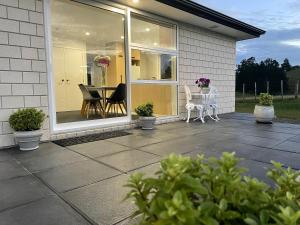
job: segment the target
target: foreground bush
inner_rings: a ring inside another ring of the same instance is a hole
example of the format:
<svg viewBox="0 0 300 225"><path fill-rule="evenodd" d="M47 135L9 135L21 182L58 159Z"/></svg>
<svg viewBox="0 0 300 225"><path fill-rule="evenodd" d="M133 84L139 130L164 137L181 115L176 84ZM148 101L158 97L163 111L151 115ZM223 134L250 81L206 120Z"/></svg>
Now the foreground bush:
<svg viewBox="0 0 300 225"><path fill-rule="evenodd" d="M131 190L128 194L127 198L133 198L138 209L132 217L139 216L141 220L140 225L276 225L296 225L300 224L300 173L289 168L285 170L280 163L272 162L274 168L269 170L267 174L275 183L274 187L271 187L265 183L254 178L243 176L245 169L237 167L238 160L233 153L224 153L220 159L211 158L207 160L202 154L196 159L192 159L188 157L173 155L162 161L160 170L157 172L158 178L144 178L142 174L136 174L132 175L127 185Z"/></svg>

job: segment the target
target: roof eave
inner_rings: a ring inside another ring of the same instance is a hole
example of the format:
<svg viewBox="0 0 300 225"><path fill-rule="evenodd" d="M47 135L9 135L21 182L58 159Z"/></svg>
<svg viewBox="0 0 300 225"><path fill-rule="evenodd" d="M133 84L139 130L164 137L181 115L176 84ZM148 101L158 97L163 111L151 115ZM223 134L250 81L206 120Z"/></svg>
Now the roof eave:
<svg viewBox="0 0 300 225"><path fill-rule="evenodd" d="M257 37L261 35L265 34L266 31L263 30L243 22L233 18L225 15L214 10L208 8L197 3L193 2L189 0L156 0L156 1L192 14L199 17L218 23L235 29Z"/></svg>

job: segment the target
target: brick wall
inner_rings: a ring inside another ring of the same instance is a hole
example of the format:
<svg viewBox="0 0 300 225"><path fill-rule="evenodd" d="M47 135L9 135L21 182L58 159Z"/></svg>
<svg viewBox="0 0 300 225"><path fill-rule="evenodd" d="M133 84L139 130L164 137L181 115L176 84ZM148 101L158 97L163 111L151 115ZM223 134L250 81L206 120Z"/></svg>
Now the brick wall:
<svg viewBox="0 0 300 225"><path fill-rule="evenodd" d="M198 92L199 90L195 84L195 80L201 77L205 77L211 79L212 83L211 84L217 88L219 92L218 102L219 106L219 114L224 113L233 112L235 109L235 79L236 41L232 38L189 25L181 24L179 26L179 79L180 83L179 88L179 112L181 117L186 117L186 111L185 107L186 101L184 89L184 84L187 84L190 88L192 92Z"/></svg>
<svg viewBox="0 0 300 225"><path fill-rule="evenodd" d="M41 109L48 115L48 99L46 67L45 56L45 47L43 17L43 8L42 1L36 0L0 0L0 146L9 146L14 144L14 140L12 135L12 131L7 121L10 114L18 108L31 107L36 107ZM49 139L49 123L47 118L44 124L43 130L44 132L43 139Z"/></svg>

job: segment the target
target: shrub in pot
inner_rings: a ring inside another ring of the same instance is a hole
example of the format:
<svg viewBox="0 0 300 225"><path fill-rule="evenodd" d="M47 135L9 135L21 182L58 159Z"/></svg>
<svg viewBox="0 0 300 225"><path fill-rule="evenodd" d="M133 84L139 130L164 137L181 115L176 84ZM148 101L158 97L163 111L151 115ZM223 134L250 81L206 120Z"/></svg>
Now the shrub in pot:
<svg viewBox="0 0 300 225"><path fill-rule="evenodd" d="M273 96L267 93L261 93L259 97L259 104L255 105L254 114L256 118L256 121L262 123L271 123L275 116L273 102Z"/></svg>
<svg viewBox="0 0 300 225"><path fill-rule="evenodd" d="M127 198L133 199L137 207L137 211L132 215L140 220L140 225L252 225L300 225L300 171L294 171L290 168L284 168L280 163L272 162L274 167L268 170L267 174L274 184L272 187L258 179L243 175L246 170L237 166L239 161L233 153L224 153L219 159L213 158L205 159L203 155L199 155L195 160L188 157L173 155L162 161L159 171L156 174L156 178L146 178L140 173L132 175L127 185L132 190L128 193Z"/></svg>
<svg viewBox="0 0 300 225"><path fill-rule="evenodd" d="M9 119L9 123L10 125L15 131L14 136L15 134L15 139L21 150L25 151L30 150L34 150L38 148L39 148L39 144L42 133L40 129L45 118L45 114L40 110L38 110L34 108L29 108L25 109L20 109L11 115Z"/></svg>
<svg viewBox="0 0 300 225"><path fill-rule="evenodd" d="M142 129L149 130L154 128L154 124L156 119L157 118L153 116L153 104L151 103L147 103L145 104L139 105L135 110L135 111L139 117L140 122Z"/></svg>

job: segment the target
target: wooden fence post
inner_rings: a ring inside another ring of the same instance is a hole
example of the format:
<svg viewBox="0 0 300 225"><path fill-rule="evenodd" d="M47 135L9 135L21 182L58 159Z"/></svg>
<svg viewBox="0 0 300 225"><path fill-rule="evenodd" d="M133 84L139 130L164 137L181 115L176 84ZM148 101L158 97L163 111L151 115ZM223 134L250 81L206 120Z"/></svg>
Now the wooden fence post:
<svg viewBox="0 0 300 225"><path fill-rule="evenodd" d="M255 93L254 91L255 95L255 100L256 102L257 94L257 83L255 81L255 91L254 89Z"/></svg>
<svg viewBox="0 0 300 225"><path fill-rule="evenodd" d="M243 83L243 102L245 99L245 83Z"/></svg>
<svg viewBox="0 0 300 225"><path fill-rule="evenodd" d="M299 81L298 79L295 87L295 99L299 98L298 97L299 91Z"/></svg>
<svg viewBox="0 0 300 225"><path fill-rule="evenodd" d="M281 80L281 97L283 101L283 80Z"/></svg>

